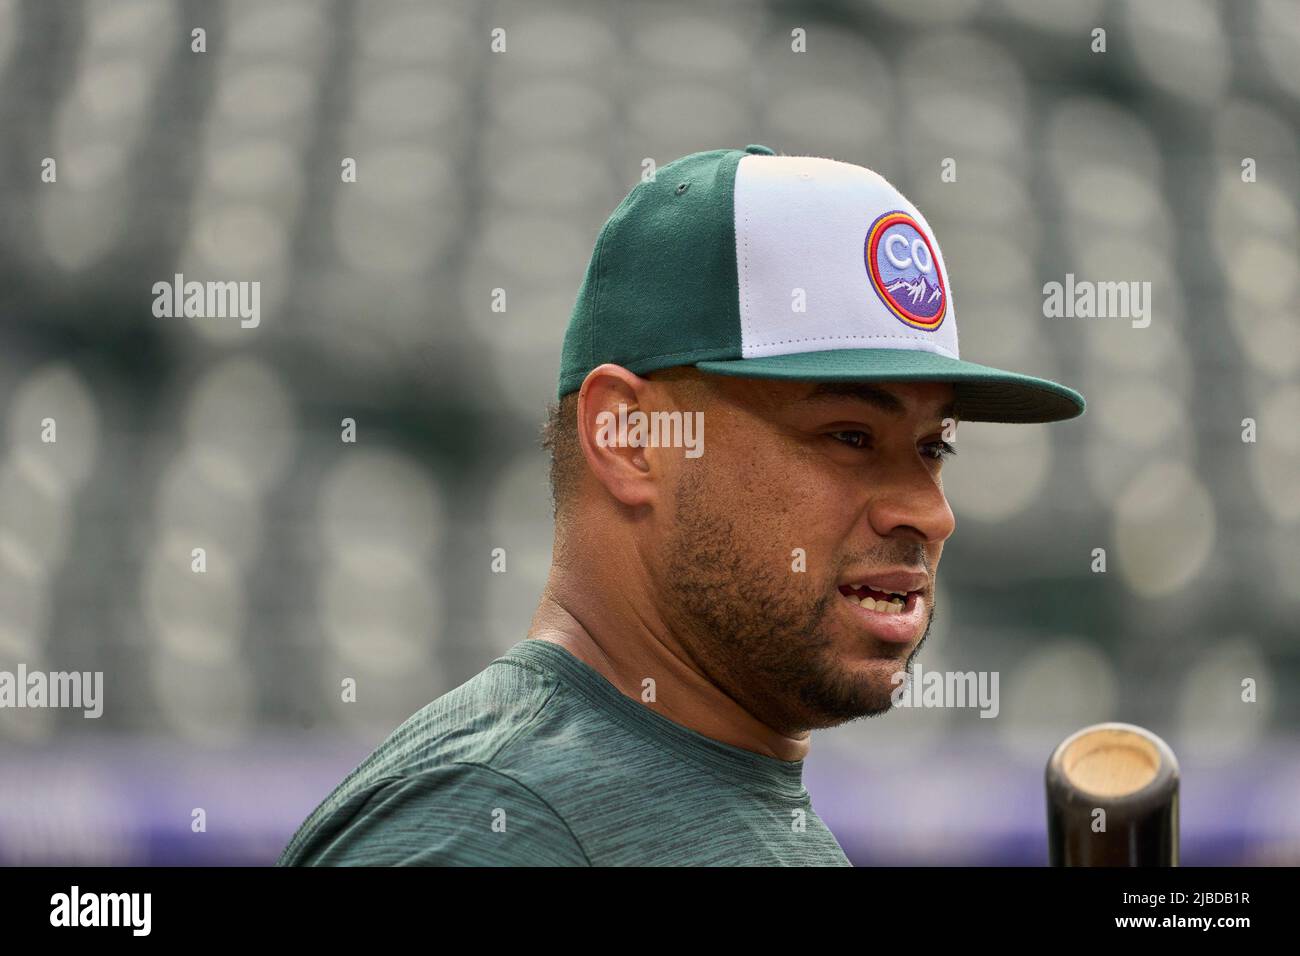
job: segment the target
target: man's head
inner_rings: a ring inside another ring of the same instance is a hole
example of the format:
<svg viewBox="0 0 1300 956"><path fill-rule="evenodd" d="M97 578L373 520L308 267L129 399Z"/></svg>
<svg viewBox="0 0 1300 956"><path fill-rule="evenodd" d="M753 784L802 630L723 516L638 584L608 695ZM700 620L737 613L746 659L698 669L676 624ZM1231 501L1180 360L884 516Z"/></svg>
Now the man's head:
<svg viewBox="0 0 1300 956"><path fill-rule="evenodd" d="M952 291L941 250L925 217L893 186L869 169L821 158L776 156L764 146L693 154L670 164L630 192L601 230L565 336L556 409L547 430L557 504L556 566L581 566L633 627L651 622L664 629L712 682L775 730L797 732L887 710L895 679L923 642L933 615L935 570L954 521L939 477L955 421L1048 422L1081 415L1083 397L1057 383L961 360ZM705 429L701 455L645 442L609 441L611 420L624 427L635 413L700 417Z"/></svg>
<svg viewBox="0 0 1300 956"><path fill-rule="evenodd" d="M622 571L619 599L634 605L638 616L659 620L712 682L771 727L791 732L832 725L888 709L896 679L924 640L934 609L934 573L955 520L943 493L941 473L954 423L952 386L945 383L821 383L708 376L684 367L641 377L610 364L594 371L569 405L574 418L552 430L557 506L558 560L572 560L574 547L604 552L598 565ZM703 413L702 454L690 459L681 447L619 445L601 440L602 422L636 413ZM871 610L859 603L867 585L905 593L903 610Z"/></svg>

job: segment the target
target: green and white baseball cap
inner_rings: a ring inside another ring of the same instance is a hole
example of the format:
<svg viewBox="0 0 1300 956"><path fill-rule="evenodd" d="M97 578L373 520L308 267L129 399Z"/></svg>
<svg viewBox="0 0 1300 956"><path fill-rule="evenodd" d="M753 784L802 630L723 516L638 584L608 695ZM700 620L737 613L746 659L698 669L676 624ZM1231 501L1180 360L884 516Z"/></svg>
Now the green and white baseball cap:
<svg viewBox="0 0 1300 956"><path fill-rule="evenodd" d="M825 158L776 155L764 145L694 153L660 168L654 180L637 184L601 229L564 338L558 396L576 391L592 368L612 362L639 374L688 364L710 374L810 381L937 381L953 383L959 417L966 421L1045 422L1076 418L1086 406L1080 393L1054 382L960 360L952 291L940 249L924 216L892 185L870 169Z"/></svg>

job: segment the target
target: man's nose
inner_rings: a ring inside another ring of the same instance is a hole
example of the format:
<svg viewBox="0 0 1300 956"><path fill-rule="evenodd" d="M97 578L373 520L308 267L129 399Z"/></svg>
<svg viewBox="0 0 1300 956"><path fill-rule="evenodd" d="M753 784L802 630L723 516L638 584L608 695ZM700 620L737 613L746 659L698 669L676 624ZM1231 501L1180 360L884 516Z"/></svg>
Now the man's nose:
<svg viewBox="0 0 1300 956"><path fill-rule="evenodd" d="M881 537L897 536L901 533L908 533L930 544L942 543L955 531L955 517L936 474L926 467L923 462L917 462L915 467L893 469L876 487L869 513L869 518L874 532Z"/></svg>

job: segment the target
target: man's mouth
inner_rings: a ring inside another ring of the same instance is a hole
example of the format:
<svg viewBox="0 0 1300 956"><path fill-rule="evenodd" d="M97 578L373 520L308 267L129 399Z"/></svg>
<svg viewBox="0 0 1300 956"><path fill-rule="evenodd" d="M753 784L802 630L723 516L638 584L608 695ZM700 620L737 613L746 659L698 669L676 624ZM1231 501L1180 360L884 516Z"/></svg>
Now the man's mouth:
<svg viewBox="0 0 1300 956"><path fill-rule="evenodd" d="M882 586L863 583L839 586L839 590L844 600L854 606L851 611L861 626L878 639L890 643L907 644L916 640L926 621L926 601L922 590L896 591Z"/></svg>
<svg viewBox="0 0 1300 956"><path fill-rule="evenodd" d="M903 613L911 596L920 592L896 591L879 589L865 585L846 585L839 588L840 593L850 600L869 610L885 613Z"/></svg>

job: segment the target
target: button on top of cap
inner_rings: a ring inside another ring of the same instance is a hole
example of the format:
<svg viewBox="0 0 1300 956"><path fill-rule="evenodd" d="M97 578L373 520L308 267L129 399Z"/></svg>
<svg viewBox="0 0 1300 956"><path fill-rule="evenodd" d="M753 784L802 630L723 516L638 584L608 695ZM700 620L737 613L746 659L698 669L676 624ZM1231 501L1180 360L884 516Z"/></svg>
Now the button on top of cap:
<svg viewBox="0 0 1300 956"><path fill-rule="evenodd" d="M770 148L763 145L751 144L745 148L745 153L760 155L775 155L775 151Z"/></svg>

